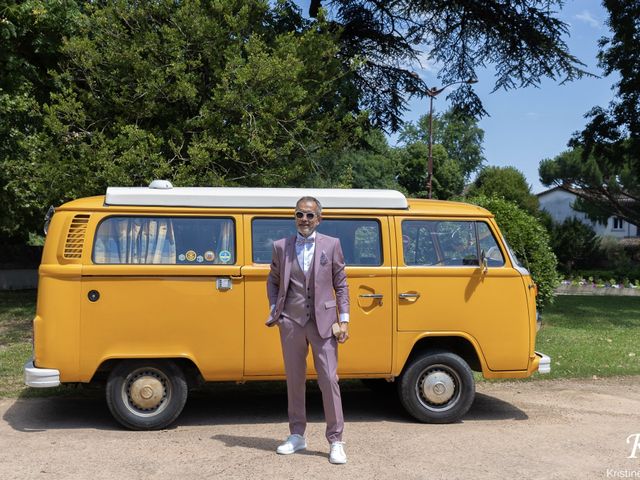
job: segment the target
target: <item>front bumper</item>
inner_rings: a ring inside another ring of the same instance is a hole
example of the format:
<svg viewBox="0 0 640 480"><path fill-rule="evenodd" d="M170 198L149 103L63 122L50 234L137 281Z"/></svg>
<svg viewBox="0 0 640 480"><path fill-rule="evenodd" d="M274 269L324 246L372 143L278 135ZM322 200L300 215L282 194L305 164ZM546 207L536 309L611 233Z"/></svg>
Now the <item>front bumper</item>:
<svg viewBox="0 0 640 480"><path fill-rule="evenodd" d="M543 353L535 351L536 356L540 358L538 366L538 373L543 374L550 373L551 371L551 358Z"/></svg>
<svg viewBox="0 0 640 480"><path fill-rule="evenodd" d="M60 371L55 369L39 368L35 367L33 359L27 362L24 367L25 384L28 386L38 388L48 388L60 385Z"/></svg>

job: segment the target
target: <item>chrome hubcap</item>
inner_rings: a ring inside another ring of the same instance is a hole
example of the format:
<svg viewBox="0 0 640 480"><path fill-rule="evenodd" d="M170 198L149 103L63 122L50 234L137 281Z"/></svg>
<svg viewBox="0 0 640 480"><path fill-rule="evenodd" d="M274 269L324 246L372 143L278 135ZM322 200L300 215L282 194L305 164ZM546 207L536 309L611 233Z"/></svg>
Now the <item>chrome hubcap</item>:
<svg viewBox="0 0 640 480"><path fill-rule="evenodd" d="M136 380L131 384L130 391L130 397L133 404L138 408L145 410L154 409L161 403L164 395L164 388L161 382L157 378L144 376Z"/></svg>
<svg viewBox="0 0 640 480"><path fill-rule="evenodd" d="M126 406L130 411L138 416L153 416L165 409L169 402L171 394L171 388L168 379L164 373L154 368L142 368L134 371L127 377L123 385L122 396Z"/></svg>
<svg viewBox="0 0 640 480"><path fill-rule="evenodd" d="M451 376L442 371L431 371L424 376L420 390L422 395L427 402L436 405L441 405L446 403L451 400L455 393L455 383Z"/></svg>

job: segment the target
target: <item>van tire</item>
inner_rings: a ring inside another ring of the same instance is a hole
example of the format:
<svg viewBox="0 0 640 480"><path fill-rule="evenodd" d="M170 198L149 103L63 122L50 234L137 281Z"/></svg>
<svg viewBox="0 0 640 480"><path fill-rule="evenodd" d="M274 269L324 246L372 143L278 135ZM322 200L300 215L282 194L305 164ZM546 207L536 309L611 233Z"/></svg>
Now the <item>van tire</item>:
<svg viewBox="0 0 640 480"><path fill-rule="evenodd" d="M183 370L172 361L160 360L127 360L121 362L114 368L109 376L106 387L106 398L109 409L116 420L126 428L134 430L158 430L166 427L173 423L182 411L187 399L188 391L187 383Z"/></svg>
<svg viewBox="0 0 640 480"><path fill-rule="evenodd" d="M475 383L471 369L463 359L455 354L447 352L431 352L415 357L408 366L398 382L398 391L400 400L406 411L420 422L441 424L455 422L465 415L473 402L475 394Z"/></svg>

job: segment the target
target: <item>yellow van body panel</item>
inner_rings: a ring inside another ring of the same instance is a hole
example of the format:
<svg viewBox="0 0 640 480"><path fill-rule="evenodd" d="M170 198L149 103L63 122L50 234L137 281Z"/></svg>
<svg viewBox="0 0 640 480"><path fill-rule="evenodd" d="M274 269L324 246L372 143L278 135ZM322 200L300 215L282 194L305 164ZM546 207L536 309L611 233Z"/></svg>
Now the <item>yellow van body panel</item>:
<svg viewBox="0 0 640 480"><path fill-rule="evenodd" d="M293 219L289 208L216 208L105 206L103 195L71 201L57 208L49 227L40 273L37 313L34 322L34 362L37 367L59 369L61 382L90 382L98 368L107 360L138 358L182 358L191 360L205 380L249 380L285 378L278 329L265 327L269 307L265 289L270 264L252 262L252 222L259 218ZM346 266L351 304L350 340L340 347L339 375L343 378L394 377L399 375L417 342L428 337L455 337L465 339L473 346L485 378L514 378L527 376L536 370L539 360L535 353L535 295L531 280L513 265L490 211L464 203L410 199L408 210L364 209L324 209L324 219L370 219L380 224L382 265ZM150 265L94 264L92 250L98 225L106 218L119 215L140 216L231 218L235 226L235 263L230 265ZM402 221L413 219L449 219L487 222L503 252L506 263L500 268L404 266L403 262ZM402 300L401 293L417 293L421 296ZM310 356L307 364L311 378L315 374Z"/></svg>

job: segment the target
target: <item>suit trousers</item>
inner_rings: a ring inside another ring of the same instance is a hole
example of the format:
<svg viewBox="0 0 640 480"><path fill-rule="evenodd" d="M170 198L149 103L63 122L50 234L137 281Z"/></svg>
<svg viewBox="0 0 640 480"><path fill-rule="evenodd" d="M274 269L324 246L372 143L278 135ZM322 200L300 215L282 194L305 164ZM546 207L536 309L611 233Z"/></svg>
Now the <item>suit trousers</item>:
<svg viewBox="0 0 640 480"><path fill-rule="evenodd" d="M342 436L344 425L341 397L338 381L337 370L337 352L338 344L334 335L327 339L320 337L315 321L311 320L303 326L285 317L281 317L278 324L282 346L287 382L289 427L291 434L303 435L306 428L306 405L305 401L306 371L307 367L306 362L309 344L311 345L315 368L318 375L318 382L322 395L324 412L326 423L326 437L329 442L342 441Z"/></svg>

